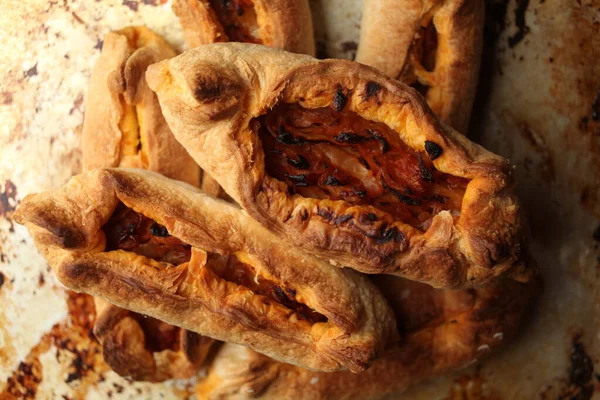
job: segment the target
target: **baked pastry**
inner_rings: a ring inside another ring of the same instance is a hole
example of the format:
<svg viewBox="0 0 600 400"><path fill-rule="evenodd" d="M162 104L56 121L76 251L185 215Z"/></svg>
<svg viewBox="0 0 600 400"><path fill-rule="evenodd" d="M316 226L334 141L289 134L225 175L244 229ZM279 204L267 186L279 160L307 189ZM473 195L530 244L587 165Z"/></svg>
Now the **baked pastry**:
<svg viewBox="0 0 600 400"><path fill-rule="evenodd" d="M158 61L174 57L176 53L163 38L144 27L128 27L121 30L109 33L105 36L101 55L92 72L89 83L84 121L82 142L84 171L104 167L130 167L147 169L159 172L165 176L195 185L200 183L200 169L183 147L174 138L162 115L160 106L155 95L148 87L144 75L148 66Z"/></svg>
<svg viewBox="0 0 600 400"><path fill-rule="evenodd" d="M245 345L279 360L308 368L329 371L347 368L354 372L363 371L387 345L396 340L395 319L388 304L371 282L354 271L338 269L283 242L233 205L213 198L186 184L166 178L153 172L133 169L99 169L72 178L62 189L25 197L16 213L15 220L27 226L36 244L51 266L60 282L71 289L102 297L116 305L216 339Z"/></svg>
<svg viewBox="0 0 600 400"><path fill-rule="evenodd" d="M130 27L106 34L100 58L91 74L83 130L83 162L84 170L101 167L130 166L151 169L163 174L195 185L199 184L199 167L175 139L164 120L155 94L149 89L145 80L145 70L150 64L176 55L175 51L158 35L145 27ZM96 316L94 332L102 346L103 358L117 374L138 380L159 381L174 378L185 378L193 376L204 361L214 341L199 335L114 306L99 298L95 298Z"/></svg>
<svg viewBox="0 0 600 400"><path fill-rule="evenodd" d="M483 0L364 0L359 46L357 52L356 61L375 67L388 75L414 87L425 96L430 107L441 120L461 132L466 133L477 86L483 37L484 9Z"/></svg>
<svg viewBox="0 0 600 400"><path fill-rule="evenodd" d="M177 138L203 168L215 178L233 199L261 224L323 259L370 274L388 273L427 283L440 288L456 288L482 285L503 274L520 281L527 281L534 272L523 262L524 244L518 201L512 191L511 165L508 161L487 151L438 121L416 91L364 65L344 60L318 60L256 45L229 43L220 43L193 49L175 58L152 65L147 72L148 84L158 95L165 117Z"/></svg>
<svg viewBox="0 0 600 400"><path fill-rule="evenodd" d="M94 333L102 346L103 359L119 375L129 377L135 380L156 382L172 379L184 379L195 375L200 367L206 363L210 352L218 342L214 340L191 331L174 326L150 317L117 307L103 300L95 298L97 315L94 327Z"/></svg>
<svg viewBox="0 0 600 400"><path fill-rule="evenodd" d="M185 40L190 49L205 44L228 41L254 43L284 49L291 52L314 55L315 50L312 21L308 0L174 0L172 7L182 26Z"/></svg>
<svg viewBox="0 0 600 400"><path fill-rule="evenodd" d="M172 7L182 26L186 43L189 48L212 43L232 41L239 42L257 43L293 52L311 55L315 54L311 13L307 0L174 0ZM231 199L208 173L203 172L201 187L202 191L212 196L231 201Z"/></svg>
<svg viewBox="0 0 600 400"><path fill-rule="evenodd" d="M377 276L378 280L384 281L388 290L386 294L394 307L403 339L399 346L389 350L366 371L356 375L345 372L323 373L306 370L277 362L250 349L228 343L221 347L209 369L208 376L199 383L196 389L197 399L280 399L284 398L305 399L377 399L399 392L425 379L470 365L504 345L516 335L532 297L536 293L537 281L532 279L528 284L502 279L485 288L456 291L434 289L426 285L388 276Z"/></svg>

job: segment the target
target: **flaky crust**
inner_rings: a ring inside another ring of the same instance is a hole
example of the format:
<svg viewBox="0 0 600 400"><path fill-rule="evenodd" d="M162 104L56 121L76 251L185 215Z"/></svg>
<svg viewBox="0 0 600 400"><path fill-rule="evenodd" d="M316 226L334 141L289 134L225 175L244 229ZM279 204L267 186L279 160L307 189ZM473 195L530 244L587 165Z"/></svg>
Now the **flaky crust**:
<svg viewBox="0 0 600 400"><path fill-rule="evenodd" d="M307 0L252 0L253 8L256 14L258 33L258 37L263 45L282 49L296 53L314 55L315 49L313 34L312 18ZM229 40L213 9L208 0L174 0L172 7L179 19L183 29L185 41L190 49L201 45L219 42L225 42Z"/></svg>
<svg viewBox="0 0 600 400"><path fill-rule="evenodd" d="M174 138L162 115L160 106L154 93L149 89L145 79L145 71L150 64L176 56L175 52L164 39L145 27L128 27L121 30L108 33L105 38L101 55L92 72L87 94L82 143L83 151L83 171L101 167L132 167L148 169L159 172L163 175L195 185L199 185L200 173L199 168L183 147ZM139 127L136 136L133 141L141 140L141 148L135 149L137 143L126 143L127 136L123 128L128 112L130 118L136 121ZM125 148L133 145L133 149Z"/></svg>
<svg viewBox="0 0 600 400"><path fill-rule="evenodd" d="M168 179L152 172L140 170L99 169L73 178L60 190L25 197L16 213L15 220L27 226L38 248L47 259L61 282L69 288L103 298L116 305L216 339L245 345L274 358L308 368L329 371L346 367L354 372L364 370L388 343L396 339L393 313L377 289L366 279L353 271L337 269L284 243L234 206L212 198L186 184ZM106 237L101 228L109 219L119 202L166 227L170 235L192 246L192 261L176 266L159 262L121 250L105 252ZM206 252L221 254L237 254L256 269L256 280L270 280L294 293L294 297L326 317L328 322L311 323L241 286L214 277L202 262L202 253L206 264Z"/></svg>
<svg viewBox="0 0 600 400"><path fill-rule="evenodd" d="M393 304L398 320L407 322L399 325L404 338L399 346L389 350L366 371L357 375L344 372L320 373L278 363L249 349L226 343L220 350L210 368L208 376L197 387L196 394L199 399L279 399L283 398L306 399L376 399L392 393L398 393L410 386L428 378L470 365L505 344L515 336L532 297L537 292L538 282L533 280L526 284L502 279L485 288L456 291L440 290L398 278L380 276L384 291Z"/></svg>
<svg viewBox="0 0 600 400"><path fill-rule="evenodd" d="M177 138L193 156L249 214L265 226L315 254L338 265L345 265L366 273L388 273L427 283L439 288L456 288L481 285L504 273L519 281L527 281L535 272L523 262L524 242L518 201L512 191L511 165L508 161L487 151L438 121L414 90L364 65L342 60L319 60L259 46L229 43L203 46L149 67L147 75L149 85L158 95L165 117ZM340 91L344 93L346 110L354 112L365 119L383 123L396 131L403 142L416 151L425 152L425 141L436 143L442 151L432 163L438 171L469 180L458 219L454 219L450 212L443 211L434 216L430 227L423 232L370 206L353 206L343 201L322 200L289 194L285 184L265 173L265 156L258 134L250 126L250 121L280 103L297 103L306 108L328 107ZM359 217L368 212L377 215L376 223L363 223ZM390 230L399 233L394 240L380 234ZM335 223L342 215L344 223Z"/></svg>
<svg viewBox="0 0 600 400"><path fill-rule="evenodd" d="M359 46L357 52L356 61L376 68L390 76L411 85L415 79L422 85L428 87L426 98L429 105L437 116L444 122L461 132L466 134L478 79L483 35L484 7L483 0L365 0L363 7L363 15ZM428 71L415 56L412 46L416 45L415 38L421 35L420 29L432 23L437 30L437 46L435 52L435 67Z"/></svg>

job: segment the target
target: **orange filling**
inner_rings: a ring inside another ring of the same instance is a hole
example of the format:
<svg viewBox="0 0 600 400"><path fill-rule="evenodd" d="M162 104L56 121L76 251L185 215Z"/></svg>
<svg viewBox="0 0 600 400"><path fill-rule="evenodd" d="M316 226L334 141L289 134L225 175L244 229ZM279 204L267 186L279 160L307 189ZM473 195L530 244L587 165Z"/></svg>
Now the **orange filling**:
<svg viewBox="0 0 600 400"><path fill-rule="evenodd" d="M397 133L384 124L367 120L352 112L343 110L345 102L335 98L331 108L305 109L296 104L280 104L266 114L253 121L253 128L258 130L265 154L266 170L269 175L286 183L290 194L298 194L305 197L321 199L343 200L353 205L371 205L416 228L426 230L433 216L443 210L459 212L467 183L466 179L452 176L436 170L427 154L414 151L402 141ZM342 96L339 90L335 97Z"/></svg>
<svg viewBox="0 0 600 400"><path fill-rule="evenodd" d="M403 82L411 86L425 96L429 89L429 83L421 80L417 74L417 70L423 69L428 72L434 71L436 64L436 56L438 44L438 35L434 24L430 21L427 25L421 26L419 30L415 35L409 53L409 61L406 65L399 78Z"/></svg>
<svg viewBox="0 0 600 400"><path fill-rule="evenodd" d="M103 227L107 240L105 251L109 251L121 249L138 254L157 261L178 265L189 262L191 257L191 245L185 243L169 234L168 230L151 219L125 206L120 204L109 220ZM206 267L219 278L250 290L257 295L264 296L268 301L272 301L293 311L298 318L314 323L327 321L326 317L307 306L295 300L296 291L290 288L284 289L276 283L256 275L253 267L240 261L234 254L224 255L208 253ZM142 318L139 322L145 329L150 329L159 338L155 347L161 348L160 343L168 343L162 339L174 337L176 333L168 330L165 326L153 324L151 320Z"/></svg>
<svg viewBox="0 0 600 400"><path fill-rule="evenodd" d="M258 31L257 18L252 0L209 0L211 6L215 13L229 40L235 42L241 42L261 44L261 40L258 36Z"/></svg>
<svg viewBox="0 0 600 400"><path fill-rule="evenodd" d="M284 289L276 283L257 276L253 268L249 265L242 262L234 255L220 255L209 253L208 257L207 264L211 271L221 278L225 280L247 288L256 294L264 296L269 300L274 301L295 312L298 318L306 320L312 323L322 322L326 322L327 318L306 305L295 300L296 290L289 288Z"/></svg>

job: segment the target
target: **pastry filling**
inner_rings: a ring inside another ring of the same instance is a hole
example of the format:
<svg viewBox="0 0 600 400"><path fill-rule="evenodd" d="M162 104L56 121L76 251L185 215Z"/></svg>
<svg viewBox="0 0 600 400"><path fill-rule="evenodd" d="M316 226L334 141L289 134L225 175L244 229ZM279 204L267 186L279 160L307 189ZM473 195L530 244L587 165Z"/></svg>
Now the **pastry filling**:
<svg viewBox="0 0 600 400"><path fill-rule="evenodd" d="M420 61L420 65L427 71L433 71L436 63L437 39L437 31L434 24L430 22L427 26L422 26L415 37L415 41L413 49L417 55L416 59Z"/></svg>
<svg viewBox="0 0 600 400"><path fill-rule="evenodd" d="M427 230L433 216L443 210L449 210L458 216L468 180L437 171L430 160L438 157L432 152L422 153L413 150L402 141L397 133L384 124L367 120L353 112L343 110L345 102L340 100L341 92L339 88L331 107L307 109L295 104L279 104L270 111L252 122L252 128L259 132L265 155L266 172L271 176L287 184L289 193L319 199L343 200L353 205L371 205L399 220L421 230ZM428 142L435 152L443 151L438 145ZM369 218L376 221L377 215L368 213Z"/></svg>
<svg viewBox="0 0 600 400"><path fill-rule="evenodd" d="M166 228L149 218L125 206L120 204L109 220L103 227L107 242L105 251L124 250L158 261L174 265L180 265L189 262L191 258L192 246L170 235ZM327 321L327 318L296 299L296 290L289 288L283 288L275 282L270 281L258 275L252 266L241 261L234 254L222 255L207 252L207 260L205 266L215 277L252 291L256 295L263 296L265 304L269 305L273 303L291 310L297 318L314 323ZM154 330L162 330L169 334L164 327L157 327L149 326Z"/></svg>
<svg viewBox="0 0 600 400"><path fill-rule="evenodd" d="M209 0L210 4L216 15L227 36L229 41L262 44L258 30L257 18L253 2L252 0Z"/></svg>
<svg viewBox="0 0 600 400"><path fill-rule="evenodd" d="M140 132L141 119L136 106L127 103L123 96L119 95L123 114L119 123L119 130L121 131L122 137L120 145L120 166L129 166L128 158L137 157L141 153L142 145L142 140Z"/></svg>
<svg viewBox="0 0 600 400"><path fill-rule="evenodd" d="M431 20L428 23L420 27L419 31L416 33L410 48L409 59L404 68L399 79L403 82L413 87L424 96L427 94L430 84L427 80L419 71L433 72L436 65L436 56L438 44L438 36L436 28Z"/></svg>

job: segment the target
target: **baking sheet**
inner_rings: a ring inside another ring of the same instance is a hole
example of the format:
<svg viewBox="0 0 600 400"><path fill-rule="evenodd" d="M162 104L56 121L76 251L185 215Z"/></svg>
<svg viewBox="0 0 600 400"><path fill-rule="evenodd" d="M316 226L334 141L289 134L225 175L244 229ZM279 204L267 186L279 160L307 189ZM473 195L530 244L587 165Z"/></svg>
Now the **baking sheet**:
<svg viewBox="0 0 600 400"><path fill-rule="evenodd" d="M600 398L600 229L600 46L600 5L599 1L535 0L487 1L486 45L481 82L470 135L488 148L512 160L519 183L518 189L531 222L532 250L544 277L544 290L520 337L503 351L466 370L420 384L393 399L579 399ZM157 0L88 1L68 0L62 2L1 0L0 45L4 55L0 60L0 297L0 398L184 398L192 395L194 382L203 377L160 384L134 383L120 377L107 368L91 332L93 307L87 296L66 293L56 281L44 260L38 255L25 229L11 222L11 212L25 194L57 187L80 170L80 139L87 82L91 68L99 54L105 32L132 24L144 24L161 34L181 51L182 34L168 2ZM353 58L358 41L361 1L311 0L319 56ZM585 366L588 359L596 365L596 372L588 375Z"/></svg>

